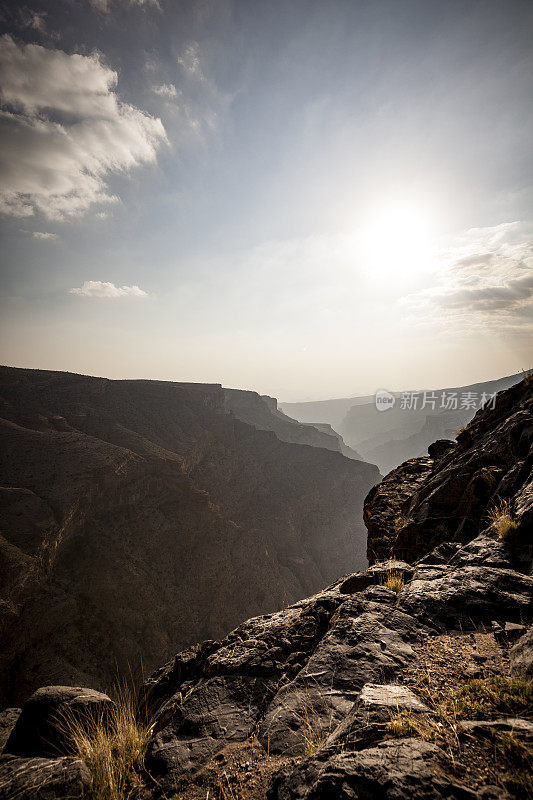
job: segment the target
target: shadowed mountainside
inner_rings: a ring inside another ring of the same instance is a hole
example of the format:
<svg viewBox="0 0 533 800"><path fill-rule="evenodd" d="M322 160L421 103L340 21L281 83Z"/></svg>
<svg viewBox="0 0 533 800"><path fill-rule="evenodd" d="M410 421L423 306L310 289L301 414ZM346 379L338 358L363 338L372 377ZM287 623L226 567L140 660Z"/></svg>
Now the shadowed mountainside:
<svg viewBox="0 0 533 800"><path fill-rule="evenodd" d="M3 368L0 373L1 440L0 539L1 590L0 681L4 702L23 698L37 686L48 683L81 683L94 687L109 686L115 676L143 663L149 671L180 647L206 637L221 636L246 615L268 611L306 595L345 570L347 562L355 567L366 564L361 508L365 493L380 478L376 468L326 449L281 441L273 432L249 425L227 410L227 395L220 386L143 381L115 381L65 373Z"/></svg>

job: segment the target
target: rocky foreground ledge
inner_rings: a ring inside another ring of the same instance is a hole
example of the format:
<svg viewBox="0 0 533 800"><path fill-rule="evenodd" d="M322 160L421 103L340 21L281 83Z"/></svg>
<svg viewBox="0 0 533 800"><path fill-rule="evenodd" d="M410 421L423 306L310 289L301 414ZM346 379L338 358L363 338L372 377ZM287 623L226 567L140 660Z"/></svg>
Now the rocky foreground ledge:
<svg viewBox="0 0 533 800"><path fill-rule="evenodd" d="M146 681L140 703L148 719L149 738L139 794L147 797L294 800L443 798L463 800L531 797L533 725L533 653L531 551L533 527L533 395L530 381L526 381L499 395L495 410L480 412L456 442L435 443L427 459L411 461L394 471L368 496L365 511L372 560L388 556L365 571L344 577L323 591L276 613L247 620L221 641L207 641L180 654ZM91 796L91 775L83 762L69 754L68 743L55 740L51 723L65 703L112 703L106 696L92 697L90 690L46 688L29 700L21 712L3 712L8 738L0 762L0 799Z"/></svg>

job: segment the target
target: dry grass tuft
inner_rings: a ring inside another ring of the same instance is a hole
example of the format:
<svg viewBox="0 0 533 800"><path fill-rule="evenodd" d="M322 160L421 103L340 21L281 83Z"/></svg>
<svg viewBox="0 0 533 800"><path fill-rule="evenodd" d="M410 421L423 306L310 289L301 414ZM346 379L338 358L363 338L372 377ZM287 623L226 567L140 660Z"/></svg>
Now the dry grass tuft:
<svg viewBox="0 0 533 800"><path fill-rule="evenodd" d="M416 724L412 716L407 714L401 714L399 713L392 716L390 721L387 726L392 736L396 738L403 738L420 737L425 738L420 726Z"/></svg>
<svg viewBox="0 0 533 800"><path fill-rule="evenodd" d="M527 386L529 386L533 384L533 372L532 368L527 370L522 370L523 378L524 381Z"/></svg>
<svg viewBox="0 0 533 800"><path fill-rule="evenodd" d="M503 714L529 717L533 716L533 683L517 678L510 678L498 675L488 677L469 680L460 688L457 694L458 711L461 715L480 716L497 713Z"/></svg>
<svg viewBox="0 0 533 800"><path fill-rule="evenodd" d="M129 690L121 689L113 707L107 712L95 718L83 719L67 713L62 717L58 724L68 737L73 754L85 762L92 776L92 784L85 797L89 800L131 800L137 796L142 786L141 774L149 736L147 726L137 717L135 698Z"/></svg>
<svg viewBox="0 0 533 800"><path fill-rule="evenodd" d="M385 576L381 578L380 583L382 585L398 594L402 591L405 585L405 580L404 573L398 570L390 570Z"/></svg>
<svg viewBox="0 0 533 800"><path fill-rule="evenodd" d="M492 507L487 516L490 523L492 525L499 536L504 539L508 537L517 527L516 521L513 519L510 504L508 500L502 500Z"/></svg>

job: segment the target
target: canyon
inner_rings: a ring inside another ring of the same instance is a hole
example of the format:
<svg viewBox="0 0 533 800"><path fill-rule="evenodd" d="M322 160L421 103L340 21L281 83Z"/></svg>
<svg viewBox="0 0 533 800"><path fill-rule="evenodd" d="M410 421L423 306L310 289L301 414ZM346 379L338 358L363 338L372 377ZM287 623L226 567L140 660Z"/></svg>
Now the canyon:
<svg viewBox="0 0 533 800"><path fill-rule="evenodd" d="M243 618L290 604L332 580L349 565L356 569L366 565L365 534L361 516L363 498L380 477L376 467L342 455L340 437L296 422L277 412L274 399L211 385L145 381L114 381L80 375L3 367L0 371L1 437L0 462L0 552L2 583L0 593L0 703L22 702L39 685L57 683L109 688L118 676L150 672L177 650L203 638L223 636Z"/></svg>
<svg viewBox="0 0 533 800"><path fill-rule="evenodd" d="M407 461L370 489L364 502L369 568L339 571L332 582L307 597L240 623L227 635L198 642L174 655L144 682L138 700L149 738L137 789L142 798L282 800L409 800L519 800L530 797L533 760L533 382L528 378L498 394L494 407L480 410L455 440L435 440L425 456ZM54 727L54 719L68 706L83 721L98 709L115 707L112 698L90 689L50 686L39 689L20 709L7 709L0 717L5 745L0 761L0 799L7 800L16 793L35 799L90 796L94 778L84 761L74 755Z"/></svg>

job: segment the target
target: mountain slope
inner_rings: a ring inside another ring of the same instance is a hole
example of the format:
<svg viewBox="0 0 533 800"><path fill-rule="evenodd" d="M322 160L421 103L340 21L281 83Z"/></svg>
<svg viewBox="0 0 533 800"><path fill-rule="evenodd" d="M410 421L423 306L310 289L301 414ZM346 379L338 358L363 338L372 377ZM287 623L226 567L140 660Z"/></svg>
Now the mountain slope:
<svg viewBox="0 0 533 800"><path fill-rule="evenodd" d="M3 368L0 375L1 435L0 549L1 573L0 684L6 701L23 697L41 683L82 683L96 687L110 685L115 675L136 668L141 659L149 671L178 648L206 637L222 635L246 615L267 611L309 593L342 571L346 560L356 566L366 563L360 513L364 496L379 476L376 468L325 449L280 441L273 432L254 428L227 412L224 392L219 386L140 381L115 381L70 374Z"/></svg>

